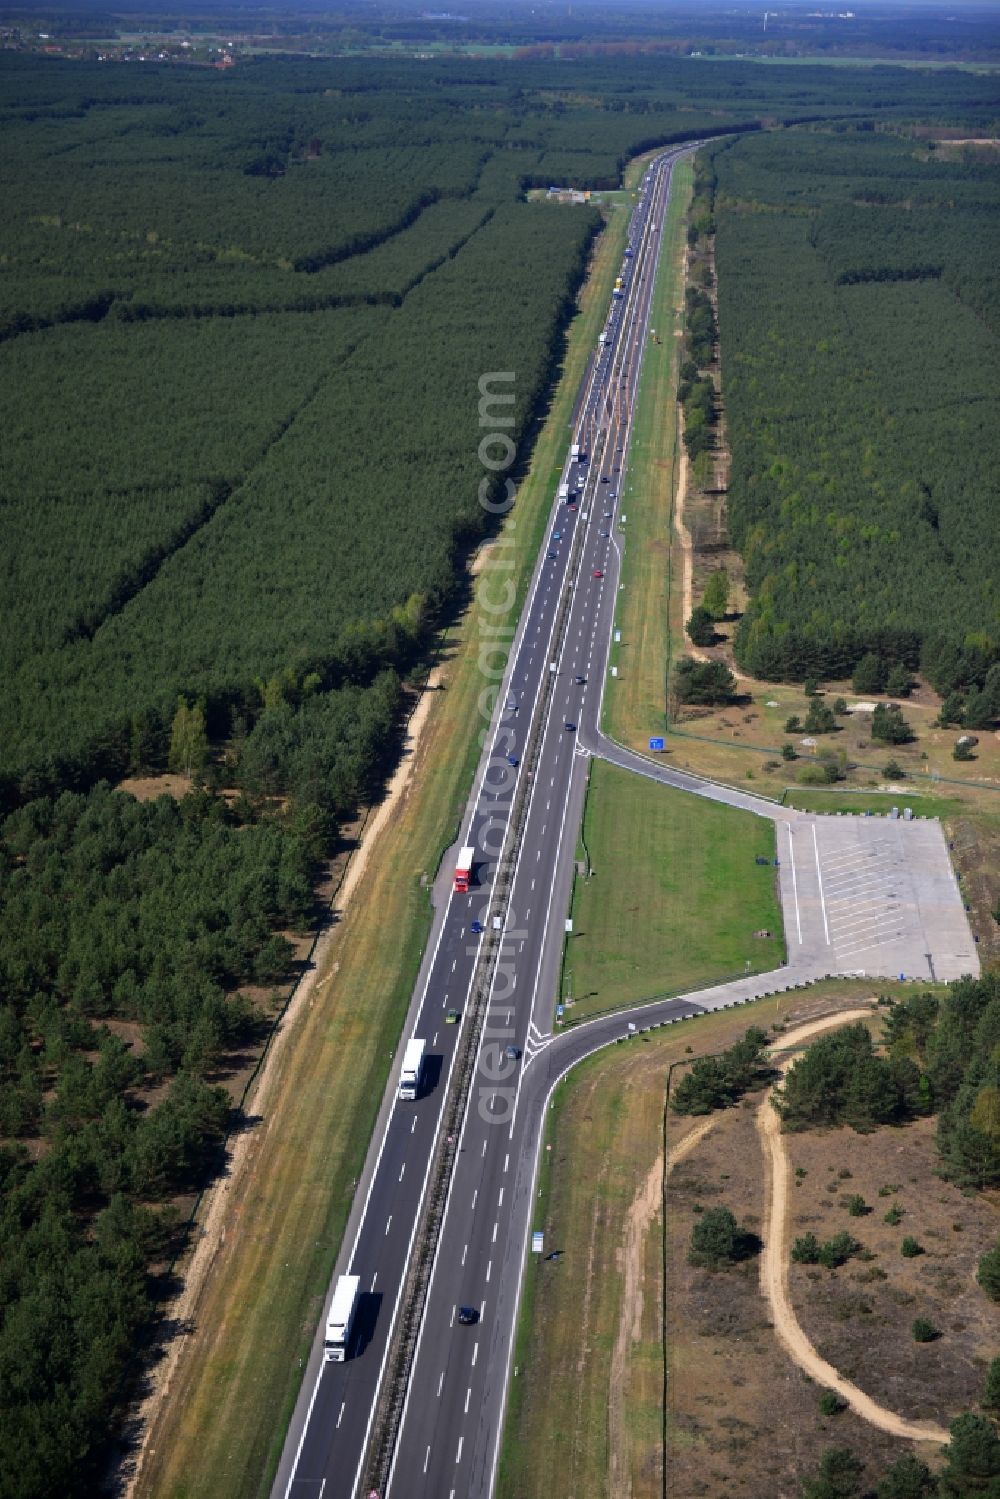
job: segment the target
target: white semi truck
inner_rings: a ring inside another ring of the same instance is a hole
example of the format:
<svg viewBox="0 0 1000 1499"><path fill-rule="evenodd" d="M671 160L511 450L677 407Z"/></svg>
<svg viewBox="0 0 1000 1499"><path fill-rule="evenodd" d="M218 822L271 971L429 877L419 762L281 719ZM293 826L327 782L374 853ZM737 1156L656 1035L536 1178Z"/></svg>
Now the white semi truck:
<svg viewBox="0 0 1000 1499"><path fill-rule="evenodd" d="M338 1279L327 1320L324 1344L324 1356L326 1361L345 1361L349 1347L359 1294L360 1277L353 1275L342 1275Z"/></svg>
<svg viewBox="0 0 1000 1499"><path fill-rule="evenodd" d="M399 1099L403 1101L415 1101L420 1095L423 1080L426 1046L425 1040L414 1037L407 1042L402 1065L398 1093Z"/></svg>

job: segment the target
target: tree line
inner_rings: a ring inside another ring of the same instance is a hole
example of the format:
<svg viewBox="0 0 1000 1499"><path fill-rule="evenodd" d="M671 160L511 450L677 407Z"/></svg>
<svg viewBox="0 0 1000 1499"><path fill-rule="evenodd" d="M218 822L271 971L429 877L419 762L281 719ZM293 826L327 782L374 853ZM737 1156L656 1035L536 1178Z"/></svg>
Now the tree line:
<svg viewBox="0 0 1000 1499"><path fill-rule="evenodd" d="M984 251L1000 224L1000 196L991 175L978 166L938 159L902 136L859 130L750 137L712 149L720 328L732 464L729 498L730 531L744 556L751 602L735 637L737 658L755 676L794 679L847 677L866 654L925 673L941 693L979 691L1000 653L992 584L1000 565L995 528L998 359L991 317L991 263ZM940 276L900 277L894 272L924 268L932 255ZM869 279L880 266L893 270L893 279Z"/></svg>

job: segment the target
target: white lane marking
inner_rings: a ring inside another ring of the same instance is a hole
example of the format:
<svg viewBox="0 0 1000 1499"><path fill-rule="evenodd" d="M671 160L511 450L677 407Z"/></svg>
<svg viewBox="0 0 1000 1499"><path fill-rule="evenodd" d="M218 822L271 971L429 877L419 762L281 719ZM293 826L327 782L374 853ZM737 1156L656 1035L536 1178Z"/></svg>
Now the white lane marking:
<svg viewBox="0 0 1000 1499"><path fill-rule="evenodd" d="M508 1152L505 1156L503 1170L505 1174L508 1170L510 1157Z"/></svg>
<svg viewBox="0 0 1000 1499"><path fill-rule="evenodd" d="M822 874L815 823L812 823L812 831L819 889L824 926L827 945L830 945L830 937Z"/></svg>
<svg viewBox="0 0 1000 1499"><path fill-rule="evenodd" d="M432 1046L437 1045L438 1037L439 1033L435 1032L432 1042ZM414 1118L414 1124L416 1121Z"/></svg>
<svg viewBox="0 0 1000 1499"><path fill-rule="evenodd" d="M476 1365L478 1354L479 1343L478 1341L474 1344L471 1362L473 1367Z"/></svg>
<svg viewBox="0 0 1000 1499"><path fill-rule="evenodd" d="M439 1377L439 1382L437 1390L437 1397L440 1398L442 1392L444 1376L444 1371L442 1370Z"/></svg>
<svg viewBox="0 0 1000 1499"><path fill-rule="evenodd" d="M405 1160L401 1166L398 1180L401 1182L405 1173Z"/></svg>
<svg viewBox="0 0 1000 1499"><path fill-rule="evenodd" d="M489 1259L486 1263L486 1279L488 1284L490 1276L493 1274L493 1261Z"/></svg>
<svg viewBox="0 0 1000 1499"><path fill-rule="evenodd" d="M341 1405L336 1423L335 1429L339 1430L344 1413L346 1404L345 1400Z"/></svg>
<svg viewBox="0 0 1000 1499"><path fill-rule="evenodd" d="M473 1193L472 1202L472 1211L476 1211L475 1210L478 1194L478 1188L476 1188Z"/></svg>
<svg viewBox="0 0 1000 1499"><path fill-rule="evenodd" d="M377 1279L378 1271L376 1270L373 1275L370 1290L373 1293Z"/></svg>
<svg viewBox="0 0 1000 1499"><path fill-rule="evenodd" d="M451 972L454 973L456 969L457 963L457 958L453 960L451 968Z"/></svg>
<svg viewBox="0 0 1000 1499"><path fill-rule="evenodd" d="M464 1266L466 1262L468 1247L467 1242L463 1248L461 1260L461 1265Z"/></svg>
<svg viewBox="0 0 1000 1499"><path fill-rule="evenodd" d="M802 946L802 937L801 920L798 896L796 867L795 863L793 830L790 823L787 827L789 846L793 892L798 942Z"/></svg>
<svg viewBox="0 0 1000 1499"><path fill-rule="evenodd" d="M533 892L536 885L536 879L532 878L530 887Z"/></svg>
<svg viewBox="0 0 1000 1499"><path fill-rule="evenodd" d="M498 1207L502 1207L504 1195L504 1188L500 1187L499 1196Z"/></svg>
<svg viewBox="0 0 1000 1499"><path fill-rule="evenodd" d="M427 1473L431 1448L429 1444L427 1445L423 1470L425 1474Z"/></svg>
<svg viewBox="0 0 1000 1499"><path fill-rule="evenodd" d="M482 1151L482 1155L484 1158L486 1153L487 1147L487 1141L484 1137Z"/></svg>
<svg viewBox="0 0 1000 1499"><path fill-rule="evenodd" d="M461 1459L464 1440L464 1437L459 1437L456 1459L456 1465L460 1463Z"/></svg>
<svg viewBox="0 0 1000 1499"><path fill-rule="evenodd" d="M471 1387L468 1387L465 1400L464 1411L466 1415L468 1412L471 1399Z"/></svg>
<svg viewBox="0 0 1000 1499"><path fill-rule="evenodd" d="M415 1131L418 1116L414 1115L411 1121L411 1136Z"/></svg>
<svg viewBox="0 0 1000 1499"><path fill-rule="evenodd" d="M386 1224L385 1231L385 1236L387 1236L389 1231L392 1220L392 1215L390 1214Z"/></svg>
<svg viewBox="0 0 1000 1499"><path fill-rule="evenodd" d="M454 1304L452 1308L450 1326L454 1326L455 1316L456 1310Z"/></svg>
<svg viewBox="0 0 1000 1499"><path fill-rule="evenodd" d="M492 1242L495 1243L497 1238L498 1232L498 1224L499 1223L495 1222L493 1227L492 1238Z"/></svg>

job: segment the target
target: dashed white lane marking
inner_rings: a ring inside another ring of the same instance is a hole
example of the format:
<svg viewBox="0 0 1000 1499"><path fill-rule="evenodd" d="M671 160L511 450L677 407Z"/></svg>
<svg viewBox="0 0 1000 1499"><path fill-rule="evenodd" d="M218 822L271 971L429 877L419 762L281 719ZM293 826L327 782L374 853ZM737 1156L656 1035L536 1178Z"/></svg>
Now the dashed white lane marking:
<svg viewBox="0 0 1000 1499"><path fill-rule="evenodd" d="M385 1236L387 1236L389 1231L392 1219L392 1215L390 1215L387 1221L385 1231Z"/></svg>
<svg viewBox="0 0 1000 1499"><path fill-rule="evenodd" d="M492 1264L492 1260L490 1260L487 1265L485 1278L487 1283L490 1281L491 1275Z"/></svg>
<svg viewBox="0 0 1000 1499"><path fill-rule="evenodd" d="M473 1193L471 1207L473 1212L475 1210L478 1194L478 1188L476 1188Z"/></svg>
<svg viewBox="0 0 1000 1499"><path fill-rule="evenodd" d="M474 1344L471 1363L473 1367L476 1365L478 1354L479 1343L478 1341Z"/></svg>
<svg viewBox="0 0 1000 1499"><path fill-rule="evenodd" d="M471 1387L468 1387L466 1395L464 1409L464 1413L467 1414L468 1412L471 1399Z"/></svg>
<svg viewBox="0 0 1000 1499"><path fill-rule="evenodd" d="M345 1409L346 1401L342 1402L336 1423L336 1429L340 1429L341 1424Z"/></svg>
<svg viewBox="0 0 1000 1499"><path fill-rule="evenodd" d="M495 1243L498 1235L498 1223L495 1222L493 1227L492 1238L491 1242Z"/></svg>
<svg viewBox="0 0 1000 1499"><path fill-rule="evenodd" d="M814 847L819 891L820 895L826 943L830 946L830 937L820 858L815 823L811 828Z"/></svg>
<svg viewBox="0 0 1000 1499"><path fill-rule="evenodd" d="M439 1399L442 1392L444 1376L444 1371L442 1370L439 1377L439 1382L437 1390L437 1395Z"/></svg>
<svg viewBox="0 0 1000 1499"><path fill-rule="evenodd" d="M456 1465L460 1463L461 1459L464 1440L464 1437L459 1437L456 1459Z"/></svg>
<svg viewBox="0 0 1000 1499"><path fill-rule="evenodd" d="M428 1468L431 1448L428 1444L426 1451L423 1471L426 1475Z"/></svg>
<svg viewBox="0 0 1000 1499"><path fill-rule="evenodd" d="M464 1266L466 1262L468 1247L467 1242L463 1248L461 1261L461 1265Z"/></svg>
<svg viewBox="0 0 1000 1499"><path fill-rule="evenodd" d="M405 1171L405 1160L401 1166L398 1180L401 1182L403 1178Z"/></svg>
<svg viewBox="0 0 1000 1499"><path fill-rule="evenodd" d="M510 1157L508 1152L505 1156L503 1170L505 1174L508 1170Z"/></svg>
<svg viewBox="0 0 1000 1499"><path fill-rule="evenodd" d="M415 1131L417 1121L417 1117L415 1114L411 1122L411 1136ZM436 1042L436 1036L435 1039Z"/></svg>

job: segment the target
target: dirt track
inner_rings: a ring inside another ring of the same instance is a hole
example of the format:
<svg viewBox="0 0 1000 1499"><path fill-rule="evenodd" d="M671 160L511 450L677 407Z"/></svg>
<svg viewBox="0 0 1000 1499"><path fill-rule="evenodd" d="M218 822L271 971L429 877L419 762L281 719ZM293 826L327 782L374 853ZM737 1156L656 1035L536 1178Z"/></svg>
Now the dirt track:
<svg viewBox="0 0 1000 1499"><path fill-rule="evenodd" d="M792 1360L820 1385L837 1391L859 1417L892 1435L914 1441L945 1443L950 1439L947 1432L933 1423L908 1421L881 1406L843 1377L817 1353L796 1318L788 1294L789 1164L780 1129L780 1119L771 1102L770 1089L757 1111L756 1122L769 1171L767 1201L763 1230L764 1249L761 1261L760 1280L762 1293L768 1300L775 1333ZM816 1034L870 1016L868 1008L829 1016L800 1028L781 1039L782 1048L798 1045ZM783 1076L794 1059L790 1055L779 1063Z"/></svg>
<svg viewBox="0 0 1000 1499"><path fill-rule="evenodd" d="M620 1258L623 1274L622 1300L612 1356L609 1386L609 1446L608 1457L609 1493L624 1497L631 1493L628 1434L624 1417L625 1389L630 1344L640 1342L642 1331L643 1293L643 1264L646 1235L661 1205L664 1173L662 1161L657 1158L637 1192L626 1216L624 1242ZM715 1123L710 1118L698 1123L669 1154L666 1169L667 1175L695 1147Z"/></svg>

